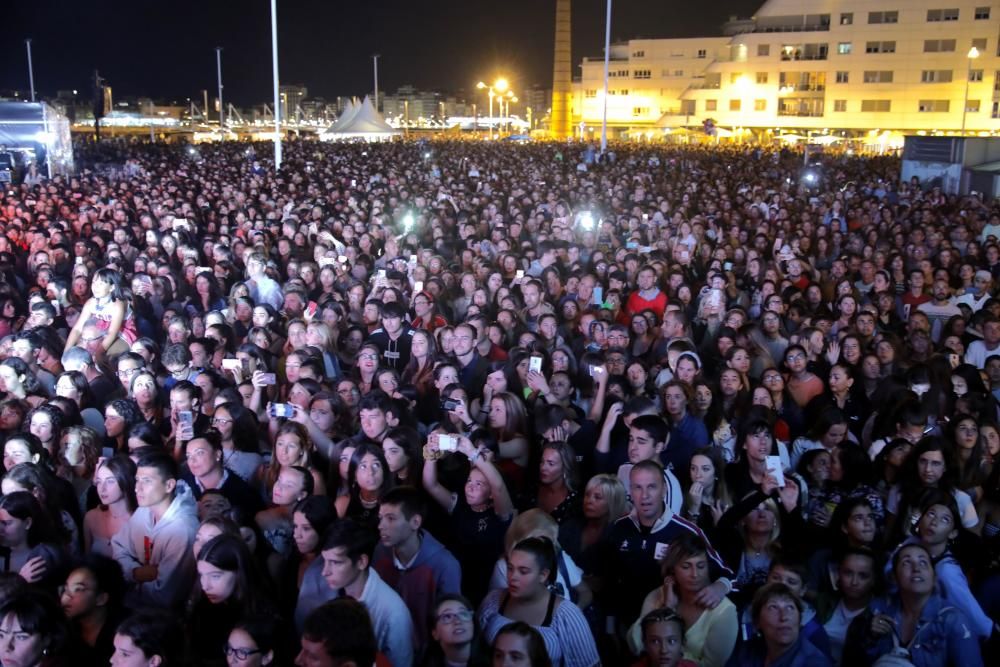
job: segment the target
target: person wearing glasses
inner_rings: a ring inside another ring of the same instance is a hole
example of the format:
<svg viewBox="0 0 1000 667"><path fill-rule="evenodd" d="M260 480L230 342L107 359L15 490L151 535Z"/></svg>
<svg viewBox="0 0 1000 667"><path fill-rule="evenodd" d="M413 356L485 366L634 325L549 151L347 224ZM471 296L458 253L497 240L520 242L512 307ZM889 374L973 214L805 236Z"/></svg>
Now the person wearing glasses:
<svg viewBox="0 0 1000 667"><path fill-rule="evenodd" d="M259 615L242 618L235 626L230 633L224 649L227 667L266 667L273 664L287 664L278 658L281 642L273 618Z"/></svg>
<svg viewBox="0 0 1000 667"><path fill-rule="evenodd" d="M187 624L190 665L200 667L214 667L221 665L231 632L244 615L270 615L275 626L282 627L276 620L275 607L262 584L265 578L252 554L241 537L221 533L203 545L197 557L198 584L188 605Z"/></svg>
<svg viewBox="0 0 1000 667"><path fill-rule="evenodd" d="M197 501L209 489L216 489L234 505L250 515L254 515L265 508L259 494L242 477L226 468L223 462L224 452L221 433L213 428L187 442L185 449L187 468L181 477L189 486Z"/></svg>
<svg viewBox="0 0 1000 667"><path fill-rule="evenodd" d="M474 608L470 601L460 594L446 594L438 598L430 616L430 636L433 641L429 646L422 667L485 667L490 664L482 643L479 640L475 619Z"/></svg>

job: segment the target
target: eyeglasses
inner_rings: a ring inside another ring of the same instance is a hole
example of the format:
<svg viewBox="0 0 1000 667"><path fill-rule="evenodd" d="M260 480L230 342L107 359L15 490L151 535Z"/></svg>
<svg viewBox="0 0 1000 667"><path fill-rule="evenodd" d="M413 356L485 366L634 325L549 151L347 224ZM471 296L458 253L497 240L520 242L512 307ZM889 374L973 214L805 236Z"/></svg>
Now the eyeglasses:
<svg viewBox="0 0 1000 667"><path fill-rule="evenodd" d="M59 597L67 596L72 597L88 592L94 591L96 589L83 586L68 587L64 585L57 588Z"/></svg>
<svg viewBox="0 0 1000 667"><path fill-rule="evenodd" d="M228 419L217 417L212 418L212 425L223 425L233 423L234 419Z"/></svg>
<svg viewBox="0 0 1000 667"><path fill-rule="evenodd" d="M463 610L455 612L446 612L437 616L437 621L443 624L449 625L461 621L466 622L472 619L473 615L471 611L464 608Z"/></svg>
<svg viewBox="0 0 1000 667"><path fill-rule="evenodd" d="M373 353L364 353L359 355L360 360L361 359L372 360L377 360L379 356Z"/></svg>
<svg viewBox="0 0 1000 667"><path fill-rule="evenodd" d="M120 377L128 377L133 375L139 372L142 368L137 367L133 368L125 369L119 369L116 374Z"/></svg>
<svg viewBox="0 0 1000 667"><path fill-rule="evenodd" d="M802 360L805 358L803 354L791 354L786 357L786 361L790 361L788 362Z"/></svg>
<svg viewBox="0 0 1000 667"><path fill-rule="evenodd" d="M227 643L224 648L225 657L234 657L241 662L246 660L253 655L262 653L262 649L235 648Z"/></svg>

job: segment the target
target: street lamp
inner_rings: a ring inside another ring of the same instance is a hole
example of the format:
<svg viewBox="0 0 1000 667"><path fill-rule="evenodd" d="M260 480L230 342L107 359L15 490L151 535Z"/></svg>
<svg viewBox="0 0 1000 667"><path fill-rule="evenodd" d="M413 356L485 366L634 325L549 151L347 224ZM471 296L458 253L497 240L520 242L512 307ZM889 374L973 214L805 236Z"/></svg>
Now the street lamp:
<svg viewBox="0 0 1000 667"><path fill-rule="evenodd" d="M969 87L973 62L980 54L978 49L973 45L967 53L968 61L962 112L961 132L961 136L965 137L966 123L966 118L968 107Z"/></svg>
<svg viewBox="0 0 1000 667"><path fill-rule="evenodd" d="M490 122L489 124L490 138L492 141L494 134L493 101L495 97L500 97L500 110L502 115L504 93L509 92L509 82L504 78L500 76L491 86L482 81L477 83L477 89L482 90L486 90L489 98L489 109Z"/></svg>

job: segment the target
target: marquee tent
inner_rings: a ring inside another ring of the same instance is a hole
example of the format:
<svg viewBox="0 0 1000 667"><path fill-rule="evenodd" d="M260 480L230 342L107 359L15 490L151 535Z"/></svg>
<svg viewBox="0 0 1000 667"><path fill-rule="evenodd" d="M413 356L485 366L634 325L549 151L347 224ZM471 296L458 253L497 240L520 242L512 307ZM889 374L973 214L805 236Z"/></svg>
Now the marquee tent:
<svg viewBox="0 0 1000 667"><path fill-rule="evenodd" d="M319 135L320 140L330 141L357 140L372 142L391 140L402 134L399 130L391 127L375 109L369 98L365 97L362 103L358 104L351 102L337 121Z"/></svg>

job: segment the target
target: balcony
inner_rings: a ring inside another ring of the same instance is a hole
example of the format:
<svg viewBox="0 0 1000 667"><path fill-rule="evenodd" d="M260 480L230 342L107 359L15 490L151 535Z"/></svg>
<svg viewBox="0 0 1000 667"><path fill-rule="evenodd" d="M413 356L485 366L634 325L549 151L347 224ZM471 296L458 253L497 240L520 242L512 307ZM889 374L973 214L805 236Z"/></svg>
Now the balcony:
<svg viewBox="0 0 1000 667"><path fill-rule="evenodd" d="M782 51L780 60L785 61L812 61L827 60L827 52L807 53L801 53L797 51L793 52Z"/></svg>
<svg viewBox="0 0 1000 667"><path fill-rule="evenodd" d="M782 84L779 88L779 94L788 94L802 92L825 92L825 84L819 83L800 83L798 84Z"/></svg>

